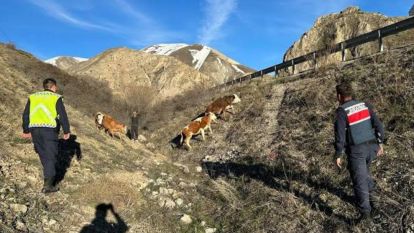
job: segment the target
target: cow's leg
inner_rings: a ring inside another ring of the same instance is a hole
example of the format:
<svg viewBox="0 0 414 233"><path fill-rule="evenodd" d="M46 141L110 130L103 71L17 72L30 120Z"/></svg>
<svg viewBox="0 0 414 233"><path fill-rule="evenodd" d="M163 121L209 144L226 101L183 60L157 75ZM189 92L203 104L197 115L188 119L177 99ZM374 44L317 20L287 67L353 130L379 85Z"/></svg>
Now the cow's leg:
<svg viewBox="0 0 414 233"><path fill-rule="evenodd" d="M191 148L190 143L190 141L192 137L192 133L187 134L189 135L185 135L185 144L188 150L192 149Z"/></svg>
<svg viewBox="0 0 414 233"><path fill-rule="evenodd" d="M114 135L114 132L112 130L108 129L108 132L112 139L113 139Z"/></svg>
<svg viewBox="0 0 414 233"><path fill-rule="evenodd" d="M224 121L227 121L229 119L226 119L226 111L223 111L222 116Z"/></svg>
<svg viewBox="0 0 414 233"><path fill-rule="evenodd" d="M208 127L210 134L213 135L213 130L212 132L211 124L209 124Z"/></svg>
<svg viewBox="0 0 414 233"><path fill-rule="evenodd" d="M227 109L226 107L226 112L227 112L231 114L236 114L234 113L234 109L233 105L230 105Z"/></svg>
<svg viewBox="0 0 414 233"><path fill-rule="evenodd" d="M205 141L205 134L204 129L200 129L202 137L202 141Z"/></svg>

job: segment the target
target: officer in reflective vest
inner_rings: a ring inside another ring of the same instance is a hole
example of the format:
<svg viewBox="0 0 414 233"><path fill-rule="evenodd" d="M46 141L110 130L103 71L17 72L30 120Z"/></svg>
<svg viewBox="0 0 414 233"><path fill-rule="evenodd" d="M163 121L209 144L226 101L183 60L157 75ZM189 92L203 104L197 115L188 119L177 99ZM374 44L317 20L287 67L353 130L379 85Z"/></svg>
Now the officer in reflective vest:
<svg viewBox="0 0 414 233"><path fill-rule="evenodd" d="M23 138L32 139L36 153L39 155L43 168L44 182L43 193L55 192L59 190L55 183L55 177L56 173L55 166L57 161L58 151L58 136L61 125L64 133L63 139L66 140L70 138L70 127L66 111L62 100L62 96L56 93L58 88L55 79L44 79L43 84L44 90L30 95L23 113L22 121L23 119Z"/></svg>
<svg viewBox="0 0 414 233"><path fill-rule="evenodd" d="M337 96L340 106L336 111L335 130L335 163L340 169L342 165L342 156L346 153L348 160L348 168L352 179L354 192L356 200L356 204L361 214L358 220L370 219L371 208L370 199L370 194L375 188L375 183L370 174L369 166L372 160L379 156L383 155L383 150L382 143L384 139L384 133L383 126L373 110L372 106L366 103L354 100L352 97L352 87L350 83L346 82L336 85Z"/></svg>

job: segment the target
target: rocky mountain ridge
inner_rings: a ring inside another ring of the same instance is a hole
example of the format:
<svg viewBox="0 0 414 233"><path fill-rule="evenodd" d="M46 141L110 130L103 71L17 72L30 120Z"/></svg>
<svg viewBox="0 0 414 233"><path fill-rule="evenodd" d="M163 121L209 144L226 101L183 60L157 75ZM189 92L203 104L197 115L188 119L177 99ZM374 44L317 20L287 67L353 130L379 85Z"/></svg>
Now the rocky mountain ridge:
<svg viewBox="0 0 414 233"><path fill-rule="evenodd" d="M335 13L319 17L309 31L305 32L298 41L295 42L286 52L284 56L284 61L313 52L320 49L328 48L333 45L354 37L402 20L405 17L388 17L382 14L365 12L356 7L350 7L338 13ZM383 42L385 51L405 44L414 43L414 33L410 30L397 35L384 38ZM352 49L346 50L345 59L350 60L359 57L376 53L378 52L378 44L375 42L371 42ZM339 63L341 60L341 53L329 55L323 57L317 61L317 66L320 67L326 65ZM309 62L295 66L296 73L313 68L314 65Z"/></svg>
<svg viewBox="0 0 414 233"><path fill-rule="evenodd" d="M58 56L46 60L43 62L48 63L53 65L63 70L67 70L72 66L80 62L83 62L88 60L89 59L80 57L62 56Z"/></svg>

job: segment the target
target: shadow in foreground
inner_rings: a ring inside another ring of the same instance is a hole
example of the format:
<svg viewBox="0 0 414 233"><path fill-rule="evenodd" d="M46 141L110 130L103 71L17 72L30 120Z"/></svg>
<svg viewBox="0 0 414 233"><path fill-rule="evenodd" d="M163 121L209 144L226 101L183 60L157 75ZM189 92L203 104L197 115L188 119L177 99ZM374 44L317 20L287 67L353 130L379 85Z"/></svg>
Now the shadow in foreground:
<svg viewBox="0 0 414 233"><path fill-rule="evenodd" d="M219 163L221 162L202 162L203 171L204 169L211 178L215 179L219 177L239 177L243 176L261 181L267 186L271 188L286 192L290 192L310 205L315 210L323 211L327 216L331 216L348 224L352 224L353 220L345 216L333 213L333 208L327 204L327 203L320 199L317 193L313 194L306 193L298 188L294 188L290 186L291 181L296 181L304 185L306 185L317 190L325 190L349 203L354 204L353 196L348 195L345 191L330 184L324 183L319 183L307 178L304 172L300 171L295 171L289 170L287 174L283 169L277 166L271 166L264 164L243 164L231 162Z"/></svg>
<svg viewBox="0 0 414 233"><path fill-rule="evenodd" d="M120 217L118 213L116 213L112 204L108 204L102 203L96 206L96 208L95 217L90 224L86 225L81 229L80 233L123 233L127 232L128 228L128 227L124 220ZM109 210L115 218L116 222L115 223L109 222L106 219L107 215Z"/></svg>
<svg viewBox="0 0 414 233"><path fill-rule="evenodd" d="M59 147L58 154L58 155L56 167L56 171L55 184L59 184L64 178L69 167L70 167L73 157L76 157L79 162L82 158L82 154L81 147L80 143L76 142L77 136L75 135L70 135L70 136L69 140L59 139L58 149Z"/></svg>

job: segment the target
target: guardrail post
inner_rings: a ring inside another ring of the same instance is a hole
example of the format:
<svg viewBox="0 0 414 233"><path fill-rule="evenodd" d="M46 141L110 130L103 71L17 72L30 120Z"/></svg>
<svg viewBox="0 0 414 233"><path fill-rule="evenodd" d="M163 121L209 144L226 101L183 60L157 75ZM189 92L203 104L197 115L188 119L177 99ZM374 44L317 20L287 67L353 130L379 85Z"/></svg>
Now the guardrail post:
<svg viewBox="0 0 414 233"><path fill-rule="evenodd" d="M345 44L343 41L341 44L341 61L344 62L346 60L345 55L346 55L345 52Z"/></svg>
<svg viewBox="0 0 414 233"><path fill-rule="evenodd" d="M383 52L384 48L383 47L382 35L381 30L378 30L378 38L379 48L379 52Z"/></svg>
<svg viewBox="0 0 414 233"><path fill-rule="evenodd" d="M292 67L292 76L295 72L295 64L293 58L291 61L292 65L291 63Z"/></svg>
<svg viewBox="0 0 414 233"><path fill-rule="evenodd" d="M260 71L261 78L263 78L263 70Z"/></svg>
<svg viewBox="0 0 414 233"><path fill-rule="evenodd" d="M274 77L276 78L278 75L278 70L276 65L275 68L274 66L275 72Z"/></svg>

